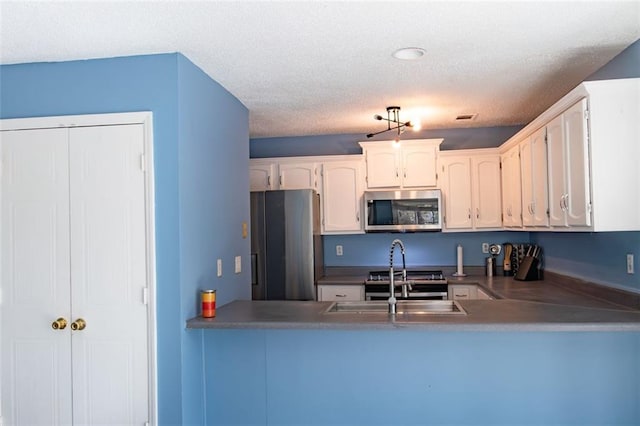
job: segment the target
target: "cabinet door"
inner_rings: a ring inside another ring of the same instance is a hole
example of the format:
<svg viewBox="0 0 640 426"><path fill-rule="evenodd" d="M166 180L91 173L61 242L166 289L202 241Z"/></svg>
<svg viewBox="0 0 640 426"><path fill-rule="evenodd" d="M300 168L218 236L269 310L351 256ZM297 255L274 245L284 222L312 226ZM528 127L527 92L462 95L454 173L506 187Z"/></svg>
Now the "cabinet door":
<svg viewBox="0 0 640 426"><path fill-rule="evenodd" d="M362 165L361 161L349 161L347 162L331 162L323 164L323 218L322 223L323 233L361 233L364 229L361 210L363 192L361 187Z"/></svg>
<svg viewBox="0 0 640 426"><path fill-rule="evenodd" d="M318 190L317 167L316 163L306 163L284 164L279 164L279 189L311 189Z"/></svg>
<svg viewBox="0 0 640 426"><path fill-rule="evenodd" d="M274 179L276 166L275 164L250 164L250 191L263 191L277 189Z"/></svg>
<svg viewBox="0 0 640 426"><path fill-rule="evenodd" d="M564 113L565 137L565 143L567 156L565 164L567 168L567 193L565 201L568 224L572 226L591 226L589 164L587 121L585 117L587 105L587 101L583 99Z"/></svg>
<svg viewBox="0 0 640 426"><path fill-rule="evenodd" d="M564 116L560 115L550 122L547 126L547 148L548 170L549 210L549 220L551 226L567 226L565 209L566 183L566 168L565 170L566 159L564 133Z"/></svg>
<svg viewBox="0 0 640 426"><path fill-rule="evenodd" d="M523 226L548 226L547 208L548 204L547 197L547 170L545 136L546 128L541 128L520 144L520 149L522 190Z"/></svg>
<svg viewBox="0 0 640 426"><path fill-rule="evenodd" d="M546 128L542 128L531 136L532 161L532 172L533 194L532 200L533 204L532 208L533 212L533 224L536 226L548 226L549 223L548 218L547 168L546 145Z"/></svg>
<svg viewBox="0 0 640 426"><path fill-rule="evenodd" d="M399 147L390 146L387 148L371 148L366 150L366 176L367 188L372 189L400 187L401 182L400 175L400 158Z"/></svg>
<svg viewBox="0 0 640 426"><path fill-rule="evenodd" d="M71 382L71 337L68 324L64 330L52 330L52 322L60 317L70 322L69 186L68 143L68 129L6 131L0 133L2 155L1 268L2 302L1 317L2 357L2 413L4 424L31 425L72 424Z"/></svg>
<svg viewBox="0 0 640 426"><path fill-rule="evenodd" d="M442 175L443 177L441 187L443 191L444 205L445 209L444 216L444 224L447 229L453 229L472 228L472 205L470 159L466 156L460 157L442 157L440 160Z"/></svg>
<svg viewBox="0 0 640 426"><path fill-rule="evenodd" d="M10 424L142 424L149 419L149 404L147 308L142 296L147 284L145 189L145 173L141 166L144 141L144 125L126 125L6 132L2 134L3 167L2 186L2 290L3 294L2 325L3 414ZM87 321L85 330L72 331L72 323L80 319ZM51 327L56 318L66 319L66 327Z"/></svg>
<svg viewBox="0 0 640 426"><path fill-rule="evenodd" d="M402 188L408 188L436 186L436 146L414 147L405 146L401 148L402 150Z"/></svg>
<svg viewBox="0 0 640 426"><path fill-rule="evenodd" d="M73 424L143 424L148 418L147 309L143 296L147 283L146 264L145 176L140 164L144 148L144 130L142 125L124 125L73 128L69 130L71 294L71 310L70 321L86 320L85 330L72 331Z"/></svg>
<svg viewBox="0 0 640 426"><path fill-rule="evenodd" d="M502 226L501 209L501 180L500 157L497 155L493 156L471 157L472 185L472 197L474 228L498 228Z"/></svg>
<svg viewBox="0 0 640 426"><path fill-rule="evenodd" d="M502 179L503 201L502 213L505 227L522 227L522 214L521 180L520 157L520 150L519 146L515 146L505 153L502 157Z"/></svg>

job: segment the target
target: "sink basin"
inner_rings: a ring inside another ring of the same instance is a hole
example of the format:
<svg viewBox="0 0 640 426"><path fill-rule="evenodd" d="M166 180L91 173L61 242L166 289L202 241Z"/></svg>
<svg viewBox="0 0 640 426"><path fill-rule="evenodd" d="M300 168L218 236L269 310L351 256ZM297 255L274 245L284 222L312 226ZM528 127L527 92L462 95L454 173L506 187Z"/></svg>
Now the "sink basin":
<svg viewBox="0 0 640 426"><path fill-rule="evenodd" d="M397 315L410 314L422 314L426 315L441 314L459 314L466 315L464 309L454 300L399 300L396 305ZM355 314L378 313L388 314L388 305L387 301L362 301L358 302L335 302L327 309L325 313L350 313Z"/></svg>

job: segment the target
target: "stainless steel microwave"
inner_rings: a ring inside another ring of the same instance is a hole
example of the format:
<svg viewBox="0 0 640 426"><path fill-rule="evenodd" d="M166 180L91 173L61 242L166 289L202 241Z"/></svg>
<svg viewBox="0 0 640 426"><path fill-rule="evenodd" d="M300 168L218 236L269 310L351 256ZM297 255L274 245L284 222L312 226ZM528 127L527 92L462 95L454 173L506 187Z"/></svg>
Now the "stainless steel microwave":
<svg viewBox="0 0 640 426"><path fill-rule="evenodd" d="M406 190L392 191L368 191L364 193L365 199L366 217L365 232L404 232L437 231L442 229L442 207L441 192L438 188L433 190L422 190L410 191Z"/></svg>

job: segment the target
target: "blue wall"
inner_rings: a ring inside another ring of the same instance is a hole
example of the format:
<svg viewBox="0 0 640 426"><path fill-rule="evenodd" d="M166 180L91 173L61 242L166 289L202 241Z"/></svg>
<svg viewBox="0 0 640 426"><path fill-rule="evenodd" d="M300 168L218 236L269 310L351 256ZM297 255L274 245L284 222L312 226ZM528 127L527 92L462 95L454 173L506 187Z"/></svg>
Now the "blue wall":
<svg viewBox="0 0 640 426"><path fill-rule="evenodd" d="M640 333L520 333L498 332L472 333L459 332L367 331L208 330L205 347L207 363L205 375L209 385L207 403L211 412L207 419L208 425L544 425L640 425Z"/></svg>
<svg viewBox="0 0 640 426"><path fill-rule="evenodd" d="M250 291L248 274L249 244L241 238L241 221L248 221L248 111L237 100L180 54L156 55L69 62L8 65L0 67L0 118L13 118L137 111L152 111L154 123L155 210L156 232L158 407L160 424L202 423L204 417L202 373L202 334L185 332L185 320L196 315L198 290L205 287L217 288L221 303L248 296ZM242 255L245 267L243 274L231 274L234 255ZM225 267L223 279L215 278L214 271L216 258L222 258Z"/></svg>
<svg viewBox="0 0 640 426"><path fill-rule="evenodd" d="M506 242L517 243L529 243L529 233L523 232L502 232L452 233L432 232L430 233L412 233L400 234L382 233L355 235L333 235L324 237L324 255L325 263L332 266L375 266L388 267L389 261L389 250L391 242L396 238L401 239L405 246L405 258L407 267L420 266L456 266L458 244L463 245L463 257L465 266L484 266L487 255L481 252L483 242L501 244ZM336 256L336 245L343 245L343 256ZM394 258L396 265L402 264L399 255ZM501 264L503 256L499 256L497 264Z"/></svg>

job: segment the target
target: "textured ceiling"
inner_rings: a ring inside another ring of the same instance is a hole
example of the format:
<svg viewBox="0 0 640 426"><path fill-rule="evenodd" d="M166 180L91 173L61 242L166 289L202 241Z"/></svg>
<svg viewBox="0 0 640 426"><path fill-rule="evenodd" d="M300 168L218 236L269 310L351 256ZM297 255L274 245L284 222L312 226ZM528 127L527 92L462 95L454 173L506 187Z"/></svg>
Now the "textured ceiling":
<svg viewBox="0 0 640 426"><path fill-rule="evenodd" d="M95 58L169 52L181 52L239 99L250 111L251 137L259 137L371 132L384 129L385 124L373 119L373 114L385 114L386 105L400 105L402 119L419 118L426 129L518 125L529 121L640 37L640 1L504 2L384 2L112 1L4 1L0 2L0 59L3 64ZM390 56L397 48L419 46L428 52L420 61L399 61ZM479 114L471 122L455 122L457 114Z"/></svg>

